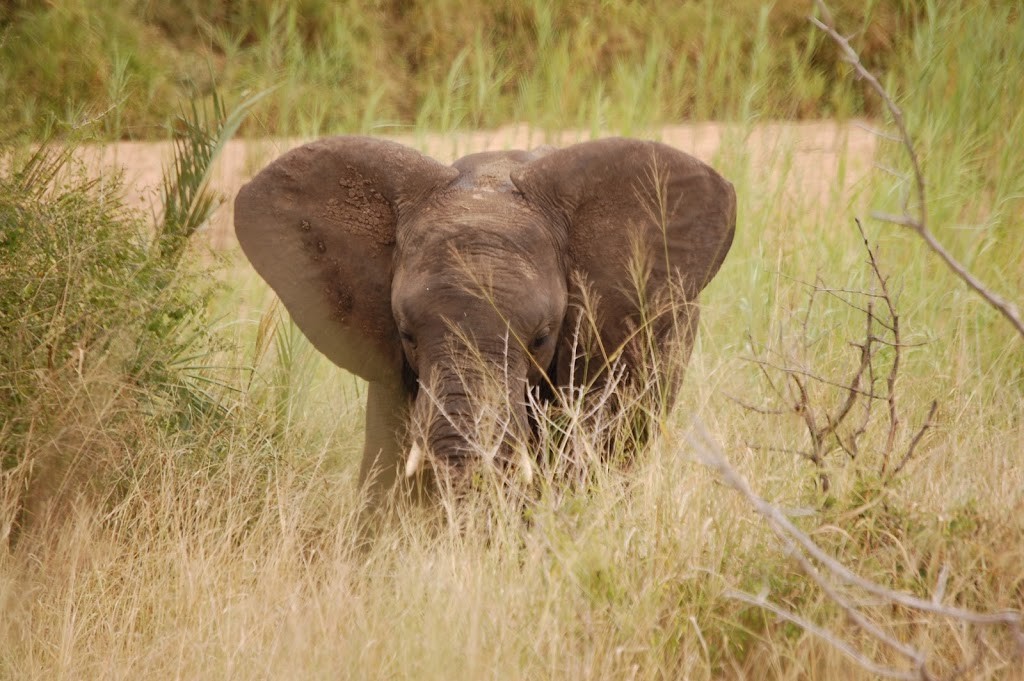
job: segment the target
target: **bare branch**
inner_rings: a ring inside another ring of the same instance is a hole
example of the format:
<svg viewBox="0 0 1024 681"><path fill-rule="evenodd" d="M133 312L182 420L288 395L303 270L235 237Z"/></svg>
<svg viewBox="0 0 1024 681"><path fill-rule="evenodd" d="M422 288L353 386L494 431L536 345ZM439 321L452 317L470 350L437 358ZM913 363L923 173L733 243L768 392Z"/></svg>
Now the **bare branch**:
<svg viewBox="0 0 1024 681"><path fill-rule="evenodd" d="M791 367L781 366L768 361L759 359L754 357L745 357L744 359L759 365L777 370L790 375L796 375L803 376L819 383L846 390L851 389L851 387L840 382L829 379L818 375L808 370ZM858 389L853 389L858 394L873 399L883 399L883 397L874 393Z"/></svg>
<svg viewBox="0 0 1024 681"><path fill-rule="evenodd" d="M871 216L877 219L906 227L917 233L950 270L1007 319L1024 340L1024 322L1016 305L990 290L943 247L928 228L926 193L924 175L912 138L907 128L903 112L874 75L864 65L848 40L836 30L829 11L823 0L815 0L825 22L815 17L809 17L810 22L831 37L842 53L844 60L850 63L860 78L864 79L883 101L899 132L899 136L911 163L914 176L914 186L917 199L917 218L910 212L908 197L903 200L903 216L875 212Z"/></svg>
<svg viewBox="0 0 1024 681"><path fill-rule="evenodd" d="M714 469L725 484L740 494L751 507L759 514L782 543L788 555L795 559L803 572L818 585L829 600L842 609L852 622L870 636L906 658L913 665L913 671L906 671L878 664L833 632L771 602L764 595L756 596L730 589L725 592L726 597L761 607L817 636L849 657L863 668L874 674L891 678L928 680L934 678L927 669L927 658L923 652L888 633L868 617L833 585L832 580L838 580L868 593L879 599L878 605L899 606L976 625L1007 627L1015 646L1017 659L1024 657L1024 619L1019 611L983 613L941 604L949 571L944 566L931 599L925 600L884 586L857 574L829 555L808 536L793 524L782 510L756 494L748 482L726 459L719 446L698 423L688 440L702 464ZM957 676L977 664L981 651L957 671ZM811 559L821 566L820 570Z"/></svg>
<svg viewBox="0 0 1024 681"><path fill-rule="evenodd" d="M812 283L798 281L809 289L807 308L796 317L802 335L794 341L786 342L780 325L778 347L762 348L762 356L743 358L756 364L778 399L778 403L761 406L748 403L737 397L729 396L731 400L749 411L766 416L793 415L799 417L810 442L802 448L748 445L757 449L797 454L822 468L827 457L836 451L844 451L852 460L860 454L860 441L872 423L873 402L878 401L887 404L888 428L880 449L880 473L885 481L892 480L913 456L925 432L933 426L934 410L900 454L896 450L905 444L903 422L899 408L898 378L902 369L902 350L912 345L903 341L899 313L888 275L882 269L875 247L870 242L859 220L854 219L867 255L866 263L875 282L869 290L841 289L841 296L825 285L820 276ZM838 379L807 367L806 358L809 354L810 310L820 291L863 314L863 340L847 342L858 351L859 361L851 369L848 378ZM855 424L847 425L862 397L864 405L862 415ZM817 385L831 388L837 399L822 400ZM887 362L880 352L883 347L892 349L891 362ZM821 472L821 484L824 491L829 489L828 476ZM884 369L886 390L880 392L877 386ZM895 471L889 471L893 457L900 459ZM855 295L865 299L866 303L858 306ZM776 371L783 377L778 383L772 376Z"/></svg>
<svg viewBox="0 0 1024 681"><path fill-rule="evenodd" d="M729 464L718 445L702 427L699 432L701 441L692 436L687 439L695 449L700 461L717 472L725 484L741 494L756 512L763 517L776 535L785 542L793 542L810 556L821 564L835 577L880 598L907 608L939 615L974 624L989 625L1005 625L1009 627L1019 648L1018 654L1024 654L1024 633L1021 628L1024 621L1019 611L1008 611L992 613L981 613L920 598L892 589L860 576L829 555L789 520L781 510L755 493L745 478Z"/></svg>
<svg viewBox="0 0 1024 681"><path fill-rule="evenodd" d="M913 661L920 677L927 677L925 655L918 650L899 641L885 632L876 624L843 597L808 559L791 542L787 542L790 554L800 565L802 570L816 582L830 600L839 606L854 623L866 631L869 635Z"/></svg>

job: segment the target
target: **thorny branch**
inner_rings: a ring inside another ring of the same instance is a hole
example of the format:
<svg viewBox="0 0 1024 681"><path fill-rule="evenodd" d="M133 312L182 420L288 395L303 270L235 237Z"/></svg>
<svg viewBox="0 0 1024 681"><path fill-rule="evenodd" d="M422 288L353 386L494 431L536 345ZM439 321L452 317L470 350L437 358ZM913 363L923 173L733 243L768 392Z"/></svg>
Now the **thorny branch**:
<svg viewBox="0 0 1024 681"><path fill-rule="evenodd" d="M808 20L829 36L839 48L845 61L852 65L858 76L867 82L883 101L899 132L899 139L906 151L913 169L915 190L917 197L917 215L911 214L908 197L904 196L901 216L876 211L871 214L876 219L906 227L917 233L934 253L962 280L1008 320L1024 339L1024 322L1016 305L990 290L943 247L928 227L925 180L919 159L902 111L878 80L862 63L859 56L847 39L836 30L831 14L823 0L815 0L824 21L812 16Z"/></svg>
<svg viewBox="0 0 1024 681"><path fill-rule="evenodd" d="M925 433L933 426L938 404L932 401L928 416L901 453L897 451L903 425L899 410L897 382L901 368L902 351L908 344L903 341L899 313L887 276L881 269L874 249L857 219L857 225L875 284L870 291L843 290L846 296L838 296L818 278L810 287L808 307L801 321L801 339L796 345L802 345L804 355L808 354L808 321L817 293L825 292L864 315L863 340L848 343L858 351L858 361L847 377L833 378L811 368L780 341L780 349L771 351L777 358L747 358L759 367L780 405L761 406L753 405L731 396L732 400L749 410L765 415L795 415L803 425L808 437L808 446L794 450L751 443L750 447L798 454L822 469L830 453L841 451L854 460L861 451L860 441L867 432L872 419L872 407L878 401L887 405L888 428L880 453L880 474L887 479L895 477L912 458ZM891 362L884 380L885 390L878 388L882 348L891 350ZM839 394L834 408L824 404L815 385ZM823 490L828 491L830 484L828 476L820 471L819 477ZM860 422L847 425L860 404ZM862 296L867 301L861 306L853 299L854 295ZM779 374L783 380L773 380L771 373ZM891 466L892 458L898 458L898 464Z"/></svg>

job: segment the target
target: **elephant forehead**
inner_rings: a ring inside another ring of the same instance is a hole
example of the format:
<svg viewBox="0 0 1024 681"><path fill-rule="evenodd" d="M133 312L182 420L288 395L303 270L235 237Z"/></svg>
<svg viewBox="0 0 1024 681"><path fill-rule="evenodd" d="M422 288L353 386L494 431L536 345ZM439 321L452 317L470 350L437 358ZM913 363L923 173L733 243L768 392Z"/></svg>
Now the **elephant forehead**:
<svg viewBox="0 0 1024 681"><path fill-rule="evenodd" d="M451 280L457 282L477 281L493 287L495 280L507 285L517 280L536 280L541 276L542 270L548 264L546 259L524 247L520 241L505 234L474 232L455 232L425 240L415 252L403 251L408 256L399 261L423 274L427 278L437 281Z"/></svg>
<svg viewBox="0 0 1024 681"><path fill-rule="evenodd" d="M449 303L457 313L456 318L478 316L478 310L502 310L502 316L512 318L546 316L551 309L564 305L565 281L551 247L527 248L518 238L505 232L483 231L477 229L433 235L420 241L417 248L405 248L399 251L392 291L395 301L415 308L422 304L429 308Z"/></svg>
<svg viewBox="0 0 1024 681"><path fill-rule="evenodd" d="M421 256L431 258L436 265L443 265L453 259L462 258L483 266L507 264L516 268L529 270L549 266L556 247L549 227L541 217L518 202L506 200L496 201L467 192L449 205L422 213L417 220L399 229L398 238L399 258L417 258Z"/></svg>

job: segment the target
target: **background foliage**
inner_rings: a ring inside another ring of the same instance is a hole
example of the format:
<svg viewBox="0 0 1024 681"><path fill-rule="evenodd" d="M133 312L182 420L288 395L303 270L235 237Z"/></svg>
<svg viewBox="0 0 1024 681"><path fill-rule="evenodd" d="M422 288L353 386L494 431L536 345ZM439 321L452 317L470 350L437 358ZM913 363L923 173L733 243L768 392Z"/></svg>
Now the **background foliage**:
<svg viewBox="0 0 1024 681"><path fill-rule="evenodd" d="M646 125L687 118L863 116L879 110L848 78L834 48L805 21L810 8L804 0L746 0L633 3L601 0L464 2L451 0L302 0L294 3L271 0L153 2L146 0L15 0L0 7L0 132L38 134L56 122L76 123L118 104L115 115L104 118L104 136L115 138L159 138L182 97L218 89L229 94L277 88L263 110L244 130L249 135L288 135L368 131L386 126L424 126L435 130L496 125L521 120L548 127L616 127ZM909 0L844 0L834 3L837 18L856 35L855 44L871 67L887 70L910 58L910 38L924 13L923 4ZM736 87L747 80L760 83L756 88Z"/></svg>

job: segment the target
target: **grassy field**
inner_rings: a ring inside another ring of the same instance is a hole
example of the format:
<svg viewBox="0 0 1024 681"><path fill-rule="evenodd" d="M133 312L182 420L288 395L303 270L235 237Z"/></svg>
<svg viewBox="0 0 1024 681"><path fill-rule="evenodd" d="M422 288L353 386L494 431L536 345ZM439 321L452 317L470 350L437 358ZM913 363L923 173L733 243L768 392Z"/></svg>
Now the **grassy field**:
<svg viewBox="0 0 1024 681"><path fill-rule="evenodd" d="M276 0L185 0L171 3L130 0L59 0L55 2L13 1L0 8L0 136L36 136L99 119L92 132L106 139L163 139L182 99L222 92L274 90L261 113L242 128L248 136L394 131L426 128L435 131L496 126L521 120L552 129L611 127L624 130L686 118L711 119L764 116L815 117L878 112L877 104L846 78L837 53L807 22L807 0L730 0L714 3L698 0L644 6L599 0L554 4L537 0L464 3L451 1L309 0L287 3ZM834 1L836 15L857 34L854 42L873 66L893 66L907 57L903 40L925 13L917 2Z"/></svg>
<svg viewBox="0 0 1024 681"><path fill-rule="evenodd" d="M171 173L154 215L134 184L155 184L153 167L171 147L24 147L52 90L41 82L6 104L7 125L18 116L0 166L0 679L111 678L690 678L871 679L888 670L908 678L1024 678L1021 642L1010 627L922 610L844 582L819 559L802 559L715 466L716 452L830 557L878 585L946 607L989 613L1024 609L1024 340L907 230L870 218L873 209L897 213L914 186L901 145L863 129L894 130L861 85L817 58L827 47L787 54L793 67L738 68L710 18L698 30L720 62L686 107L666 104L685 89L653 65L647 81L626 71L615 87L637 87L635 98L618 97L610 81L576 78L573 63L551 64L548 81L529 68L517 91L504 52L470 41L438 46L440 70L410 72L376 63L391 78L380 85L417 92L406 112L382 94L377 111L324 99L324 115L300 105L304 75L253 105L245 122L200 100L194 127L179 125L179 157L198 160ZM473 150L643 130L710 161L737 186L739 218L734 250L704 295L700 335L679 404L629 470L595 466L589 485L571 489L542 473L529 510L486 491L459 504L405 509L367 546L358 543L355 477L362 441L364 384L333 368L311 349L238 254L225 230L231 212L216 201L291 142L251 138L227 143L239 124L245 133L284 135L379 129L446 160ZM1024 48L1020 4L923 5L908 27L884 18L911 16L880 2L865 37L904 27L893 47L874 56L907 116L926 175L928 224L944 244L989 287L1018 304L1024 303L1024 127L1018 83ZM859 401L838 431L848 452L827 437L817 464L805 416L824 426L841 411L860 360L869 303L876 317L869 385L890 400ZM67 138L151 137L134 127L156 125L181 101L172 87L161 106L123 104ZM610 15L584 23L596 35L629 35L647 20L608 2ZM892 320L854 219L860 218L899 318L901 347L895 378ZM120 58L145 65L147 32L128 22ZM819 73L829 94L801 95L790 73ZM295 41L224 35L245 54ZM16 64L20 26L8 23L0 47L6 67ZM804 114L869 116L844 122L772 122ZM742 53L781 33L773 13ZM565 59L587 53L577 34L559 34ZM729 118L726 124L661 125L685 115ZM513 121L523 126L476 134L458 129ZM77 39L42 25L40 36L64 46ZM93 5L55 3L74 20ZM682 19L664 17L658 45ZM806 6L779 2L774 12L806 13ZM925 658L928 677L916 672L909 650ZM219 151L222 163L206 175L206 161ZM128 163L123 184L109 163ZM425 36L437 18L417 19ZM321 37L326 60L337 45ZM240 55L231 68L255 68Z"/></svg>

